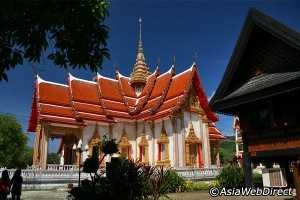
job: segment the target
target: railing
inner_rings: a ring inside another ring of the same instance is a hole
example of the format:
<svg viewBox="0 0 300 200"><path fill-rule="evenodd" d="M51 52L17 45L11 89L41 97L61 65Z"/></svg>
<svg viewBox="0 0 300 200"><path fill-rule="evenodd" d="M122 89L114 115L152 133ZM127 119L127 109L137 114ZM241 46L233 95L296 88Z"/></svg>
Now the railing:
<svg viewBox="0 0 300 200"><path fill-rule="evenodd" d="M181 176L185 179L188 180L206 180L213 179L217 177L217 175L219 175L222 168L200 168L202 169L196 168L177 168L175 171Z"/></svg>
<svg viewBox="0 0 300 200"><path fill-rule="evenodd" d="M79 175L78 170L52 170L30 169L23 169L21 174L23 178L23 188L26 189L50 189L60 187L64 187L71 183L72 184L77 184L78 182ZM11 179L15 171L15 169L7 169L10 177ZM83 173L81 173L81 180L88 178L89 178L89 174ZM4 169L3 167L1 170L0 168L0 172L1 174Z"/></svg>
<svg viewBox="0 0 300 200"><path fill-rule="evenodd" d="M78 167L73 166L69 165L64 166L52 165L47 166L47 170L43 170L39 168L33 167L28 168L30 169L22 169L23 185L23 189L41 189L65 186L70 183L77 184L78 182L79 174ZM196 168L178 168L174 170L186 180L210 180L215 178L220 172L222 168L206 168L202 169ZM81 180L85 179L90 178L89 174L85 173L81 173ZM8 169L9 175L11 179L16 169ZM4 168L0 168L0 173L6 169Z"/></svg>
<svg viewBox="0 0 300 200"><path fill-rule="evenodd" d="M47 166L47 170L54 170L71 171L78 170L79 166L78 168L78 165L62 165L52 164L48 164Z"/></svg>

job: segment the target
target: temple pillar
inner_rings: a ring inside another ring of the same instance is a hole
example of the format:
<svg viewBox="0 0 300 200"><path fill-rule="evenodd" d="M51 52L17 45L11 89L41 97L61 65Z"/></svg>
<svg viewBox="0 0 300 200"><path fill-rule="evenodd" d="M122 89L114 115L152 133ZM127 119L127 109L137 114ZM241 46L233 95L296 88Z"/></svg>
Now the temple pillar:
<svg viewBox="0 0 300 200"><path fill-rule="evenodd" d="M40 148L39 150L40 146L40 136L41 126L39 123L36 128L36 131L34 139L33 157L33 165L39 165L39 154Z"/></svg>
<svg viewBox="0 0 300 200"><path fill-rule="evenodd" d="M209 137L208 128L208 124L206 120L204 120L202 124L203 136L203 140L202 144L204 155L204 168L209 168L211 165L210 150Z"/></svg>
<svg viewBox="0 0 300 200"><path fill-rule="evenodd" d="M174 148L174 166L175 168L179 167L178 149L178 131L176 118L171 118L172 127L173 131L173 142L174 146L173 144Z"/></svg>
<svg viewBox="0 0 300 200"><path fill-rule="evenodd" d="M48 130L46 126L42 126L44 127L41 130L41 137L40 154L40 160L39 164L42 169L46 169L47 165L47 161L48 147L48 138L47 134Z"/></svg>
<svg viewBox="0 0 300 200"><path fill-rule="evenodd" d="M184 151L185 153L184 148L185 143L184 140L184 129L182 127L183 121L182 117L179 117L176 119L177 129L178 134L179 132L177 140L178 144L178 167L184 167Z"/></svg>
<svg viewBox="0 0 300 200"><path fill-rule="evenodd" d="M220 167L221 166L220 161L220 145L218 141L215 143L215 147L214 145L216 155L215 156L215 160L216 162L215 163L217 167Z"/></svg>
<svg viewBox="0 0 300 200"><path fill-rule="evenodd" d="M62 148L60 156L60 165L64 165L64 148Z"/></svg>
<svg viewBox="0 0 300 200"><path fill-rule="evenodd" d="M174 139L174 131L172 123L172 121L169 117L169 119L163 121L164 125L167 135L169 142L168 148L168 152L170 164L173 168L174 167L175 161L175 156Z"/></svg>

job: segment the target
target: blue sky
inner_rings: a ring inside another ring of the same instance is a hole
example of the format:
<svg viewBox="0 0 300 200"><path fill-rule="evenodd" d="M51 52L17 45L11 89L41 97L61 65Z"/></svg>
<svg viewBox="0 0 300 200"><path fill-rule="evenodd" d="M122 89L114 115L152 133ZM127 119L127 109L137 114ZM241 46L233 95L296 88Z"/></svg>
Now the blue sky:
<svg viewBox="0 0 300 200"><path fill-rule="evenodd" d="M110 29L108 44L110 51L111 59L103 63L103 69L98 72L103 75L113 77L116 66L122 74L129 75L135 61L138 30L138 19L140 15L143 20L142 34L146 59L151 70L155 69L159 57L160 65L161 72L168 70L175 55L176 59L176 71L181 72L192 64L195 54L202 82L208 97L212 95L220 82L235 45L249 8L254 7L282 22L295 30L300 31L300 2L287 0L259 1L239 1L235 0L227 1L181 0L137 1L113 0L110 9L110 15L106 21ZM8 73L9 82L0 82L0 112L11 113L15 115L26 132L31 106L34 80L32 68L32 64L26 63ZM67 71L53 66L53 64L44 58L40 64L35 64L42 79L63 83L67 82ZM227 116L220 116L220 121L216 124L225 135L232 135L232 118ZM93 76L90 71L78 70L69 70L72 74L78 77L90 80ZM51 142L50 151L56 151L57 142ZM32 144L33 134L29 134L29 144Z"/></svg>

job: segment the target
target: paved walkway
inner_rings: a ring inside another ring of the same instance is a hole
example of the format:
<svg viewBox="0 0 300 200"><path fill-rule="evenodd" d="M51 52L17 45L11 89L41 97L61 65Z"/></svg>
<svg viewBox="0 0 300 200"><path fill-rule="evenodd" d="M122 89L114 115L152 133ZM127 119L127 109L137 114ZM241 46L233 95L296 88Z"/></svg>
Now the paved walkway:
<svg viewBox="0 0 300 200"><path fill-rule="evenodd" d="M169 197L174 200L203 200L207 199L218 200L229 200L227 199L234 200L283 200L290 199L292 198L284 197L210 197L208 193L209 192L202 191L204 192L195 192L183 193L169 194ZM67 192L63 191L24 191L22 195L22 200L66 200Z"/></svg>

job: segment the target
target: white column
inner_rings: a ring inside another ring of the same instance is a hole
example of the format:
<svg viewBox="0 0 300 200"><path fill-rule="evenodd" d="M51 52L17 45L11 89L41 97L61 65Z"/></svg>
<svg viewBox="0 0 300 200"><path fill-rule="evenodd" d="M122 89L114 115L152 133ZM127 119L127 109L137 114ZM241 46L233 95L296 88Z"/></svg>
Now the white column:
<svg viewBox="0 0 300 200"><path fill-rule="evenodd" d="M239 150L238 139L238 132L236 128L234 129L235 133L235 140L236 152L236 156L237 158L239 154Z"/></svg>
<svg viewBox="0 0 300 200"><path fill-rule="evenodd" d="M203 139L202 144L204 155L204 166L205 168L209 168L211 164L210 161L211 160L210 157L210 149L209 138L208 127L208 123L202 121L203 135Z"/></svg>
<svg viewBox="0 0 300 200"><path fill-rule="evenodd" d="M176 117L175 119L171 119L173 129L173 133L174 149L174 166L175 168L179 167L179 163L178 148L178 133L177 124Z"/></svg>
<svg viewBox="0 0 300 200"><path fill-rule="evenodd" d="M168 119L164 121L165 128L168 136L169 142L169 158L171 166L172 167L174 167L175 162L173 161L175 161L174 140L174 132L171 120L169 119Z"/></svg>
<svg viewBox="0 0 300 200"><path fill-rule="evenodd" d="M41 156L42 156L41 159L41 165L42 169L46 169L47 163L48 146L48 138L47 134L48 130L44 127L42 133L42 141Z"/></svg>
<svg viewBox="0 0 300 200"><path fill-rule="evenodd" d="M157 139L161 137L160 136L162 128L162 121L154 121L154 138L155 136L154 141L154 161L155 165L158 158L158 148Z"/></svg>
<svg viewBox="0 0 300 200"><path fill-rule="evenodd" d="M64 146L61 151L60 158L60 165L64 165Z"/></svg>
<svg viewBox="0 0 300 200"><path fill-rule="evenodd" d="M149 163L150 165L154 165L155 164L154 161L154 148L153 143L154 145L153 139L154 139L153 135L153 131L150 124L148 123L150 122L145 122L145 132L146 138L148 142L148 153Z"/></svg>

